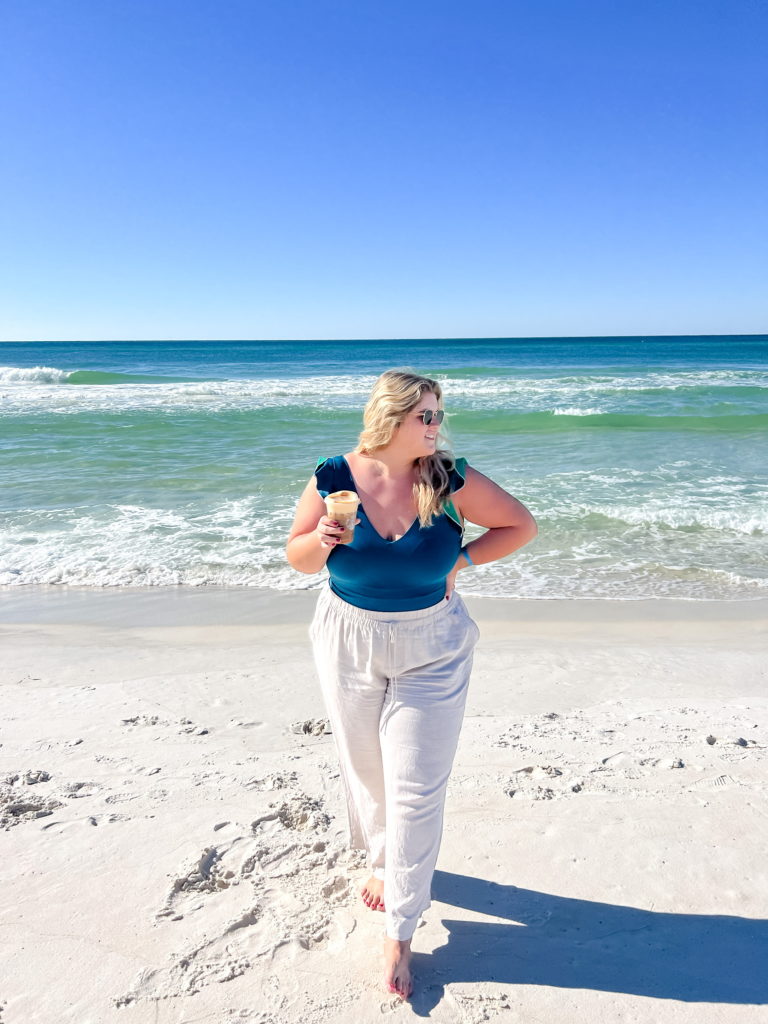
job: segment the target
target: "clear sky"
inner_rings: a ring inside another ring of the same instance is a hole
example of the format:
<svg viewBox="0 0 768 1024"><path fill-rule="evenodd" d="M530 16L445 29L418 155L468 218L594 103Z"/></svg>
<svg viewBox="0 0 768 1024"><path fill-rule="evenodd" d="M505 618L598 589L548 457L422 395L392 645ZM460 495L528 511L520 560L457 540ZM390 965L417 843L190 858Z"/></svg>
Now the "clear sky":
<svg viewBox="0 0 768 1024"><path fill-rule="evenodd" d="M322 338L757 333L768 332L768 5L762 0L113 0L0 0L0 339Z"/></svg>

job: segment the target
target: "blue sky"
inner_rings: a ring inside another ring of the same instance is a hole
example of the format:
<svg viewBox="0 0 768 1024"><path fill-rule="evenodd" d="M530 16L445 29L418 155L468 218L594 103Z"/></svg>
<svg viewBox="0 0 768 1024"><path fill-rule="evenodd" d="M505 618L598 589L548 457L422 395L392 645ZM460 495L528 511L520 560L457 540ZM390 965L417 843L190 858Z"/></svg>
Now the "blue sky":
<svg viewBox="0 0 768 1024"><path fill-rule="evenodd" d="M0 339L322 338L755 333L768 331L768 7L759 0L520 0L329 2L325 0L1 0L0 19Z"/></svg>

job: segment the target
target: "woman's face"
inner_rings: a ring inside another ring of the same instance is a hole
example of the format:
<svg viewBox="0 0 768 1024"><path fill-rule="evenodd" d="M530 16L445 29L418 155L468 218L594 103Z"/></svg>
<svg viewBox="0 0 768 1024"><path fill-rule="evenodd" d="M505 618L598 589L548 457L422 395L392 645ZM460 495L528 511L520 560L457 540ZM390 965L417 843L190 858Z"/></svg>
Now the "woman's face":
<svg viewBox="0 0 768 1024"><path fill-rule="evenodd" d="M439 401L433 392L424 392L416 406L407 414L396 435L398 443L403 445L413 452L414 459L435 453L437 443L438 425L433 421L428 425L424 425L423 414L427 409L434 413L439 409Z"/></svg>

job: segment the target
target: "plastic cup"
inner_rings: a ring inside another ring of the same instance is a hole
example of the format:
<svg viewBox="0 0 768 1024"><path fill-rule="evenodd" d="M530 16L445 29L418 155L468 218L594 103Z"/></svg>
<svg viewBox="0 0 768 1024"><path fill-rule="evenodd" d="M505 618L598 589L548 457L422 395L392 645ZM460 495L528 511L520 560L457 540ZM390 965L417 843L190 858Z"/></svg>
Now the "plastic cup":
<svg viewBox="0 0 768 1024"><path fill-rule="evenodd" d="M328 516L338 522L343 528L343 532L339 538L339 543L346 544L353 542L354 529L359 503L359 498L356 492L347 490L330 493L325 499L325 502Z"/></svg>

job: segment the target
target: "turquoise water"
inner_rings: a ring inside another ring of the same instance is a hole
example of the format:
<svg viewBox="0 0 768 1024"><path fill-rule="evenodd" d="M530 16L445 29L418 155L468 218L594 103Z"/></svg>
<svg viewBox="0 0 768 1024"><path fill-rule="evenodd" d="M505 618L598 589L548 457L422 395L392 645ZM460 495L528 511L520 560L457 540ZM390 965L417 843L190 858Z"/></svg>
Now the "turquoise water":
<svg viewBox="0 0 768 1024"><path fill-rule="evenodd" d="M287 568L282 551L295 501L318 458L353 448L366 396L376 375L389 366L410 365L441 380L446 395L447 427L454 450L525 502L539 521L539 537L507 560L461 574L464 592L510 597L749 599L768 595L768 337L745 337L322 342L7 343L0 346L0 464L4 489L0 514L0 583L14 586L37 583L113 586L236 584L292 589L319 586L322 577L304 577Z"/></svg>

